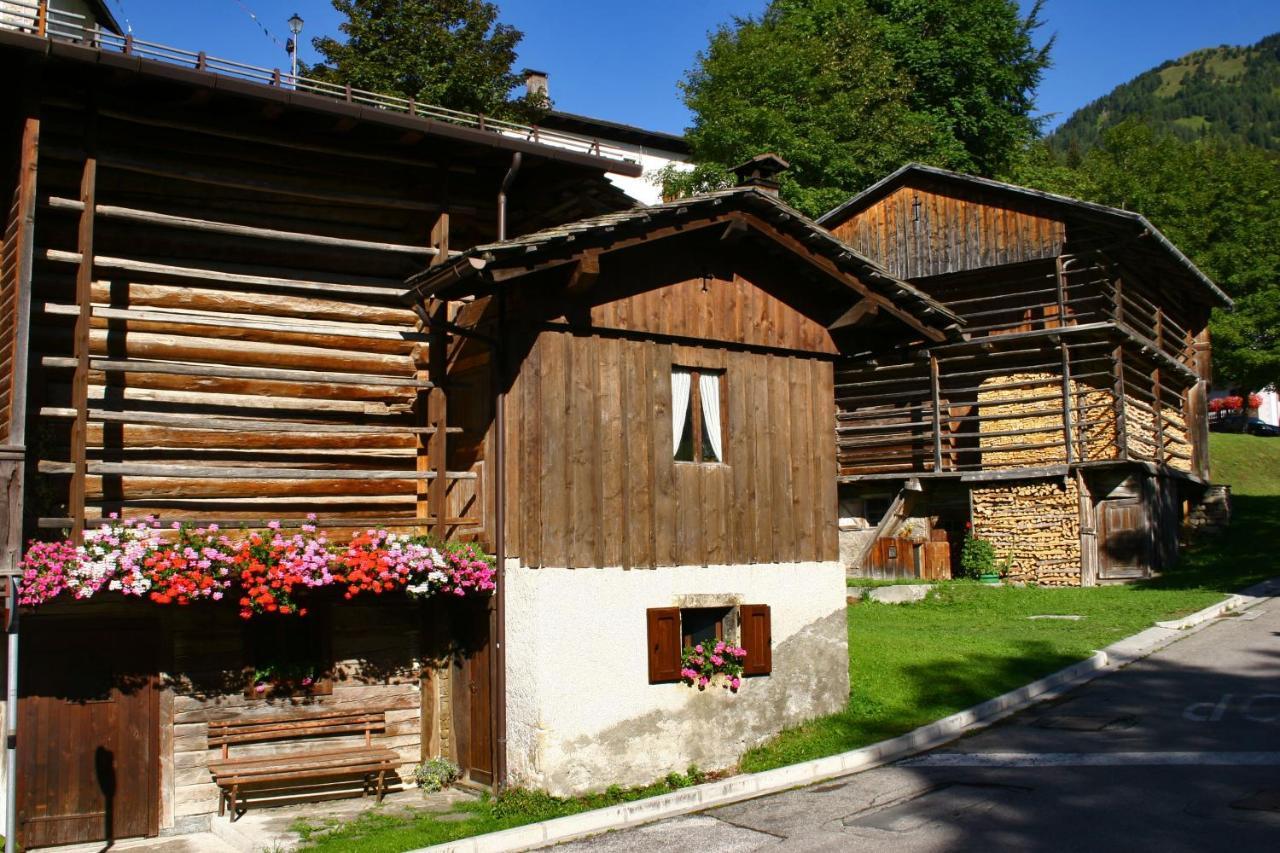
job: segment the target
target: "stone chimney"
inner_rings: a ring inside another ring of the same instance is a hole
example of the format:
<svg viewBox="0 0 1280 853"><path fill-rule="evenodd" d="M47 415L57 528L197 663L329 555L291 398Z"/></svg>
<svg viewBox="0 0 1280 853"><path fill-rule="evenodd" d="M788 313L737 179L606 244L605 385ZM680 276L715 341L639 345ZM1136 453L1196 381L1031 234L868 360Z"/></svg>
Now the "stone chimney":
<svg viewBox="0 0 1280 853"><path fill-rule="evenodd" d="M775 196L779 194L780 183L777 176L789 168L789 163L773 153L765 153L754 157L732 169L737 177L737 187L756 187Z"/></svg>
<svg viewBox="0 0 1280 853"><path fill-rule="evenodd" d="M531 96L539 95L549 99L549 80L547 72L531 69L524 69L523 73L527 92Z"/></svg>

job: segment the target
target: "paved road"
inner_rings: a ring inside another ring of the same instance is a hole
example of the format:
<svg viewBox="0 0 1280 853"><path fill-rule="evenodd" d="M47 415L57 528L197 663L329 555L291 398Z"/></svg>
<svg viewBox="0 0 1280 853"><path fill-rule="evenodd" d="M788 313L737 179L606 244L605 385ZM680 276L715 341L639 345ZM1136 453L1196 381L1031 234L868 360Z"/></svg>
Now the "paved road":
<svg viewBox="0 0 1280 853"><path fill-rule="evenodd" d="M1215 851L1280 853L1280 598L1272 598L1242 616L1228 617L1116 673L1082 687L1052 704L1037 706L988 729L908 761L838 780L559 847L556 853L710 853L714 851L1074 851Z"/></svg>

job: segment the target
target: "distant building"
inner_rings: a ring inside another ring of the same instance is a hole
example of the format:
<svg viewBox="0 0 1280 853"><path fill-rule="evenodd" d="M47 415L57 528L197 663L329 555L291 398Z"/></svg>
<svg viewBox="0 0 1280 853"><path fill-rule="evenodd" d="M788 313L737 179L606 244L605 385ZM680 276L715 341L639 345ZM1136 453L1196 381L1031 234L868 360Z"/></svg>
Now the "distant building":
<svg viewBox="0 0 1280 853"><path fill-rule="evenodd" d="M632 159L637 159L644 170L639 178L620 175L610 176L614 184L642 204L655 204L662 201L661 187L656 183L656 174L670 164L691 164L691 152L689 144L683 136L645 129L629 125L567 112L554 110L538 122L540 127L600 141L612 148L624 151ZM524 73L528 91L549 95L548 76L545 72L528 69Z"/></svg>

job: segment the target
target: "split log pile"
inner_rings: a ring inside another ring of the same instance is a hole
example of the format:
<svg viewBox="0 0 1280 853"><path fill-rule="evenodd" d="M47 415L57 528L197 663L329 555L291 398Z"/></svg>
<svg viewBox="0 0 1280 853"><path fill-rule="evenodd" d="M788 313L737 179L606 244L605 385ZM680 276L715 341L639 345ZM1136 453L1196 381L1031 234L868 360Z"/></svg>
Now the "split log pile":
<svg viewBox="0 0 1280 853"><path fill-rule="evenodd" d="M994 546L998 560L1012 559L1007 580L1057 586L1079 586L1081 582L1081 562L1078 488L1073 480L1041 479L1010 485L999 485L972 489L972 498L974 535L989 540Z"/></svg>

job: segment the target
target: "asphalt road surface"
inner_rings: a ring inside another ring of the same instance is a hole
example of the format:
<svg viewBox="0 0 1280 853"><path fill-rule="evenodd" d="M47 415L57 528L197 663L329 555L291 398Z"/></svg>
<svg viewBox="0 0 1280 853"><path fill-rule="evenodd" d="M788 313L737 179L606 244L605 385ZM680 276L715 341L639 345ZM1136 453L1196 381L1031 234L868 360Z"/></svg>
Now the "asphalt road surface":
<svg viewBox="0 0 1280 853"><path fill-rule="evenodd" d="M1145 659L1084 686L1051 704L1039 705L946 747L882 768L804 788L561 846L557 853L699 853L719 851L1091 851L1215 851L1280 853L1280 598L1271 598L1242 615L1227 617Z"/></svg>

